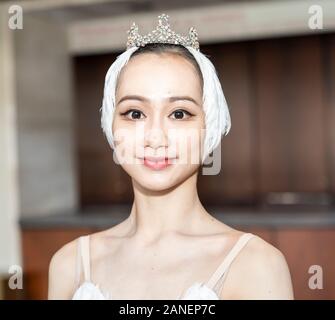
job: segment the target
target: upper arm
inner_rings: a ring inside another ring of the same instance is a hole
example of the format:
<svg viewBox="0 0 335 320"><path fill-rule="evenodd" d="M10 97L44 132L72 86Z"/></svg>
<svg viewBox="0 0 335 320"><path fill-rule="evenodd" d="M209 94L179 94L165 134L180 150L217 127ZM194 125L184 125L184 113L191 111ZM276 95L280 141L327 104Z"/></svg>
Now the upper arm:
<svg viewBox="0 0 335 320"><path fill-rule="evenodd" d="M57 299L71 299L72 297L75 286L76 268L77 240L75 240L70 242L65 245L54 254L49 264L48 283L48 300Z"/></svg>
<svg viewBox="0 0 335 320"><path fill-rule="evenodd" d="M237 299L294 299L292 283L289 268L285 258L281 251L257 236L249 242L236 259L236 267L230 268L233 274L231 278L227 277L227 282L230 281L229 285L233 293L230 298Z"/></svg>

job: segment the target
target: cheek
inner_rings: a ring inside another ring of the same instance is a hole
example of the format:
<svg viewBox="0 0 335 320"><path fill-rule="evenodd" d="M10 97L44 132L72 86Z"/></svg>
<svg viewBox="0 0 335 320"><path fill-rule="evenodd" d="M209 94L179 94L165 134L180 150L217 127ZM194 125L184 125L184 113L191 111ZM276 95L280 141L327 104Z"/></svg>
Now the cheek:
<svg viewBox="0 0 335 320"><path fill-rule="evenodd" d="M199 163L199 160L202 142L204 138L204 131L201 126L197 126L190 128L186 129L178 130L176 135L173 141L176 146L177 152L181 163L185 164L190 162L195 164Z"/></svg>
<svg viewBox="0 0 335 320"><path fill-rule="evenodd" d="M114 144L122 147L125 148L135 143L136 135L136 128L134 124L130 121L126 121L117 116L114 120L113 122L112 129L114 141Z"/></svg>

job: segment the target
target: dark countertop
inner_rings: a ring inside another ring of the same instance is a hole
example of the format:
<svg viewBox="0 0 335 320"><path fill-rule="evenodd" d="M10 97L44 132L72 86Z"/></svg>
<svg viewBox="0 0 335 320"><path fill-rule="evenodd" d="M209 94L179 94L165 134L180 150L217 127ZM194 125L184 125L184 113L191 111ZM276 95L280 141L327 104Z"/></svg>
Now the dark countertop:
<svg viewBox="0 0 335 320"><path fill-rule="evenodd" d="M316 207L282 206L257 208L251 207L240 208L232 207L214 207L206 206L206 210L216 218L231 226L250 227L271 227L275 228L279 227L298 228L328 228L335 227L335 208L323 206ZM117 205L110 207L98 208L93 207L79 212L61 212L58 214L52 214L45 216L24 217L19 220L20 225L22 229L67 228L85 228L102 229L110 227L119 223L128 217L131 207L127 205Z"/></svg>

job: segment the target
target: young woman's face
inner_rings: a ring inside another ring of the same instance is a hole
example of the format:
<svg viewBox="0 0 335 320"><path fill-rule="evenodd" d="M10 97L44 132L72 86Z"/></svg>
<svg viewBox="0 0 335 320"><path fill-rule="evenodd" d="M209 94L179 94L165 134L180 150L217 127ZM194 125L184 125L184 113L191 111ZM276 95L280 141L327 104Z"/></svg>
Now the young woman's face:
<svg viewBox="0 0 335 320"><path fill-rule="evenodd" d="M198 170L202 156L201 154L204 140L205 116L202 105L202 94L201 81L194 66L184 58L179 56L169 54L159 55L147 53L132 57L121 72L116 92L115 109L112 127L116 156L121 166L138 184L147 189L161 191L173 187L182 182ZM164 158L160 160L155 157Z"/></svg>

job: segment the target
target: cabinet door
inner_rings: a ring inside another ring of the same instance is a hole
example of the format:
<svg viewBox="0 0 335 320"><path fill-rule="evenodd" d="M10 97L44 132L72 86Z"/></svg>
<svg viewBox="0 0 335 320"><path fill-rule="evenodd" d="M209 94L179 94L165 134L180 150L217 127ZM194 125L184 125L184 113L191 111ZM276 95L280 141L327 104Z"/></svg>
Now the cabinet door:
<svg viewBox="0 0 335 320"><path fill-rule="evenodd" d="M258 151L259 185L260 196L269 192L328 192L329 169L327 165L327 153L330 147L327 143L326 123L325 112L330 108L324 103L325 75L325 70L322 66L326 61L323 55L322 47L324 39L320 37L298 37L276 40L255 42L255 62L254 73L255 79L254 88L256 99L259 139Z"/></svg>
<svg viewBox="0 0 335 320"><path fill-rule="evenodd" d="M278 246L285 256L289 265L291 273L295 295L295 299L335 299L335 230L327 229L313 229L291 230L280 230L277 234L277 240ZM309 273L309 268L314 265L321 266L323 273L323 289L311 289L309 286L309 280L316 272Z"/></svg>

